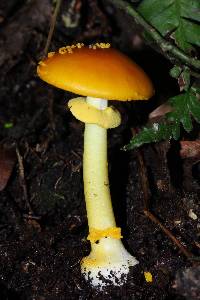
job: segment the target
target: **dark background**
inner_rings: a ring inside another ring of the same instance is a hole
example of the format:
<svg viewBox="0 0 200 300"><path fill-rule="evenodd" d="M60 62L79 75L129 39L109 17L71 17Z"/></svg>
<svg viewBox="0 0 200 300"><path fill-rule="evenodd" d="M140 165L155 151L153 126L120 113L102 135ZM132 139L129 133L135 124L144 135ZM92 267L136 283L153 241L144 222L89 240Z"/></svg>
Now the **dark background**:
<svg viewBox="0 0 200 300"><path fill-rule="evenodd" d="M0 195L0 299L50 300L73 299L128 299L133 300L156 299L200 299L199 293L200 271L198 262L187 258L160 228L143 214L146 191L149 196L149 205L151 210L159 219L186 247L193 255L198 256L200 251L199 237L200 233L200 209L198 205L199 193L199 170L198 159L181 159L179 142L167 141L158 144L146 145L139 150L124 152L121 149L130 139L134 131L147 122L149 113L173 95L179 93L178 84L168 75L171 65L156 49L146 45L142 35L143 30L129 17L115 8L106 1L88 0L63 0L50 48L53 51L65 45L80 42L87 44L98 42L108 42L140 64L152 79L157 94L148 102L127 103L112 102L121 113L123 122L119 127L109 131L108 145L110 182L112 198L118 224L122 227L124 243L129 251L139 260L140 264L131 269L127 284L119 288L109 288L103 293L99 293L91 288L81 277L79 267L80 259L89 253L89 244L86 239L88 231L82 184L82 154L84 125L73 117L66 107L67 101L75 95L54 88L41 81L36 74L37 62L42 58L50 24L53 7L52 1L46 0L25 1L21 0L0 1L0 150L0 182L3 186ZM147 283L143 275L148 271L153 275L153 283ZM199 135L199 130L197 126L190 136L184 134L185 139L191 139ZM148 184L141 184L145 173ZM128 1L136 6L138 1Z"/></svg>

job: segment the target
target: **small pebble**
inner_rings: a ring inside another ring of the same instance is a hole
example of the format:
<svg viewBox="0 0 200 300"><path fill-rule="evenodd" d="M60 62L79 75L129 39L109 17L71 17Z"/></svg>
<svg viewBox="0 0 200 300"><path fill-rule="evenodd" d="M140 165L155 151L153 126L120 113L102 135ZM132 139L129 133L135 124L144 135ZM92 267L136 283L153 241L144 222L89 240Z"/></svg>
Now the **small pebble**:
<svg viewBox="0 0 200 300"><path fill-rule="evenodd" d="M190 209L188 214L191 219L196 220L198 219L197 215L194 213L192 209Z"/></svg>

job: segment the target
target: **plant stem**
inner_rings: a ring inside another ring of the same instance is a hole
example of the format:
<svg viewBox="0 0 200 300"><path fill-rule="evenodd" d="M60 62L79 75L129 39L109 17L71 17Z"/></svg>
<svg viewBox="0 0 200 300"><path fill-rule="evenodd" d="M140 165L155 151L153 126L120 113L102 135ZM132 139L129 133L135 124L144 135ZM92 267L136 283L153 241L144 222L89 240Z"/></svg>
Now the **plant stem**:
<svg viewBox="0 0 200 300"><path fill-rule="evenodd" d="M182 51L177 47L164 39L160 33L152 26L129 4L123 0L108 0L111 2L116 6L124 11L129 15L134 18L135 22L141 25L149 34L156 42L160 47L164 53L171 54L174 58L178 59L182 62L187 65L195 68L196 69L200 69L200 60L197 59L189 56Z"/></svg>

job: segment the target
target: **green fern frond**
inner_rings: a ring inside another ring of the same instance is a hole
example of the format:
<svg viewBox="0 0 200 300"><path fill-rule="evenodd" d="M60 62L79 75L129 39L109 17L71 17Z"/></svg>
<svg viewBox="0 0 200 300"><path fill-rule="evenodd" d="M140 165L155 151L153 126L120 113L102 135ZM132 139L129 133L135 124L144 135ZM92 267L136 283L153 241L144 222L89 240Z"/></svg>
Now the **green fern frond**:
<svg viewBox="0 0 200 300"><path fill-rule="evenodd" d="M169 99L169 102L172 108L172 111L166 114L163 123L155 123L150 127L144 127L141 132L131 139L128 145L124 146L124 150L129 150L140 146L146 143L157 142L173 138L177 140L180 136L180 132L181 124L186 131L189 132L193 129L192 116L196 121L196 122L200 123L200 90L192 88L186 92Z"/></svg>

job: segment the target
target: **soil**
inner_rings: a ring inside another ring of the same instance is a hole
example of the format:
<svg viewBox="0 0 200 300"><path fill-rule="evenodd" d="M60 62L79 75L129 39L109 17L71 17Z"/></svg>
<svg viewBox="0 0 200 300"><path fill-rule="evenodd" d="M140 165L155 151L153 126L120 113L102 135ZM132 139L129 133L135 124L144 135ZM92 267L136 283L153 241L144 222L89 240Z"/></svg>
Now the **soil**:
<svg viewBox="0 0 200 300"><path fill-rule="evenodd" d="M147 103L112 103L121 113L123 121L119 127L109 131L108 139L109 169L111 191L117 222L121 226L126 248L139 260L139 264L131 269L127 283L121 287L109 287L102 292L94 289L80 276L80 259L89 253L90 246L86 238L88 231L82 180L83 124L76 120L66 108L66 103L73 95L54 88L41 81L36 74L37 61L42 57L49 28L53 3L49 1L1 0L0 7L0 64L1 70L0 87L0 170L1 174L0 211L0 299L38 300L109 299L135 300L144 299L162 299L169 300L200 299L200 269L199 264L200 246L199 242L200 230L199 184L200 180L198 160L181 159L179 142L166 142L144 146L138 150L125 152L120 149L129 142L133 131L146 123L149 113L169 97L179 92L176 81L170 78L168 74L171 64L160 54L143 43L142 30L128 17L104 1L89 0L85 1L63 1L50 48L54 50L61 46L79 41L87 44L99 41L110 42L116 48L127 54L145 69L154 82L156 93L155 97ZM160 221L185 247L189 255L184 254L161 228L146 216L143 211L147 208L147 200L149 209ZM195 140L200 133L197 125L192 134L182 137L188 140ZM151 283L145 280L144 272L150 272L153 279Z"/></svg>

